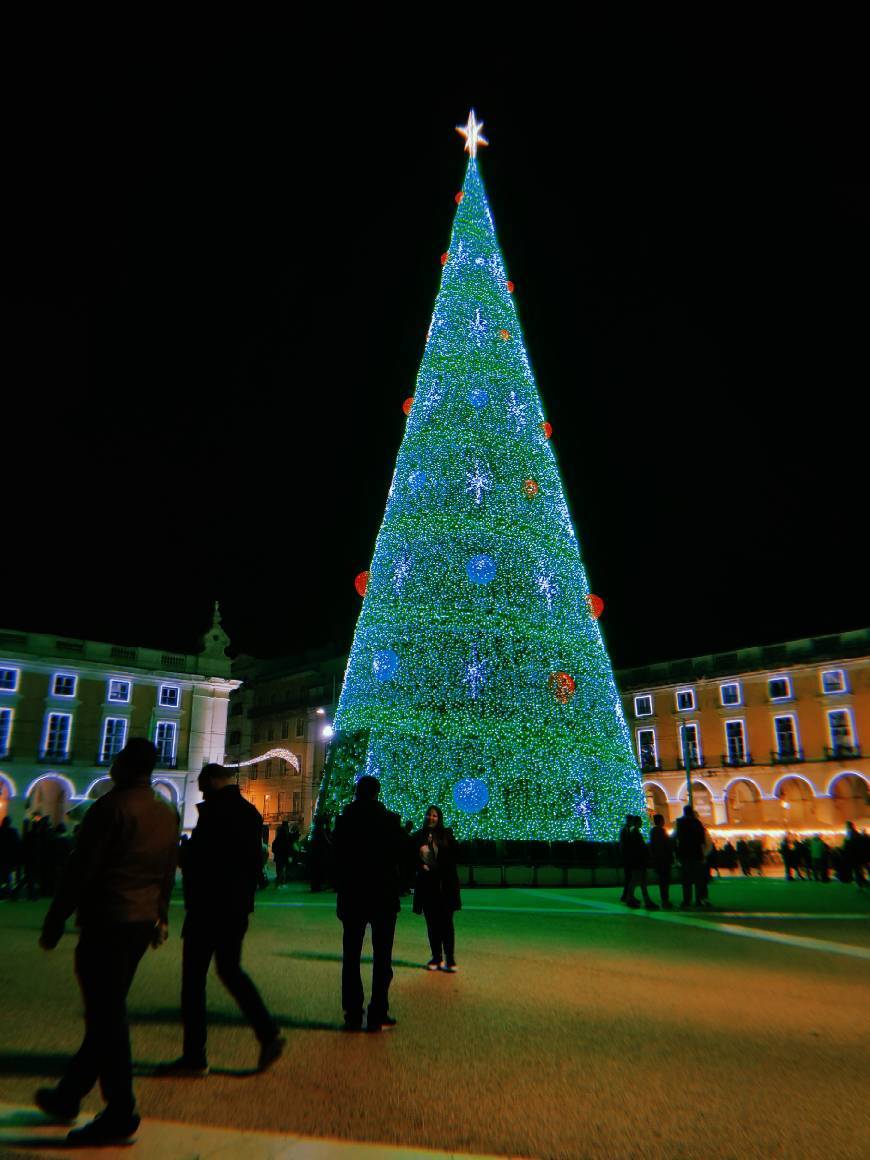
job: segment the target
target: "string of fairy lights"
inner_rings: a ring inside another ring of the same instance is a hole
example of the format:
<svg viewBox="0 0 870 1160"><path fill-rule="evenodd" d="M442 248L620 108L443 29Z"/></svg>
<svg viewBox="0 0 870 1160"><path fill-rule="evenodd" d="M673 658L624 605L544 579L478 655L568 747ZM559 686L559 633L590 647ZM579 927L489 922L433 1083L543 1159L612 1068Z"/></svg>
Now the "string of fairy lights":
<svg viewBox="0 0 870 1160"><path fill-rule="evenodd" d="M641 779L597 619L604 603L590 593L546 420L522 336L513 283L507 277L476 157L478 147L487 143L473 113L461 130L470 154L448 249L441 255L442 279L413 396L405 400L406 426L370 568L354 580L363 602L340 698L320 808L336 809L352 795L352 778L368 771L381 778L385 803L404 817L420 817L434 801L461 838L614 839L626 814L643 812Z"/></svg>

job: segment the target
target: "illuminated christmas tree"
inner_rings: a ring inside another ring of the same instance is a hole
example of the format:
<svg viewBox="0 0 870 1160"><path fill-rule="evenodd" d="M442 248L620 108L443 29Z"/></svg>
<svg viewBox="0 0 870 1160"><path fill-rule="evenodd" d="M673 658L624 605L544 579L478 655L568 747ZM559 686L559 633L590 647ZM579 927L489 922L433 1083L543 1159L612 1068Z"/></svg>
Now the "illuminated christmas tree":
<svg viewBox="0 0 870 1160"><path fill-rule="evenodd" d="M408 419L369 573L356 577L363 601L341 694L319 807L333 813L352 796L353 779L366 772L380 777L384 802L402 816L421 823L429 803L439 804L460 838L615 839L625 813L643 813L641 778L596 616L601 608L589 588L545 419L480 174L476 152L486 141L472 111L463 133L469 157L439 290L413 397L404 404Z"/></svg>

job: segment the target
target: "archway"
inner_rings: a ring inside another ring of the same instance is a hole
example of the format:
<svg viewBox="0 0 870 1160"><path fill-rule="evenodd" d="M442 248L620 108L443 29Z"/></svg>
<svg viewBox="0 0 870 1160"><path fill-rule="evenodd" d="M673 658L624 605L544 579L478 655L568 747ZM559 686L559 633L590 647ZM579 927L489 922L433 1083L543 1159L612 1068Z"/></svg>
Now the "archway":
<svg viewBox="0 0 870 1160"><path fill-rule="evenodd" d="M165 781L157 781L153 783L153 790L163 797L174 807L178 807L178 796L175 787L172 783Z"/></svg>
<svg viewBox="0 0 870 1160"><path fill-rule="evenodd" d="M757 785L749 779L735 779L725 789L727 825L751 828L761 827L763 820L763 811L762 796Z"/></svg>
<svg viewBox="0 0 870 1160"><path fill-rule="evenodd" d="M40 778L32 785L28 799L28 804L31 814L48 817L53 827L63 822L71 801L71 794L67 780L49 774Z"/></svg>
<svg viewBox="0 0 870 1160"><path fill-rule="evenodd" d="M693 807L696 814L703 823L708 826L714 823L714 810L712 793L707 785L699 780L692 780L692 791ZM687 789L685 784L680 787L679 794L681 801L685 803L687 799Z"/></svg>
<svg viewBox="0 0 870 1160"><path fill-rule="evenodd" d="M11 800L15 795L15 788L13 783L4 775L0 773L0 823L9 814Z"/></svg>
<svg viewBox="0 0 870 1160"><path fill-rule="evenodd" d="M650 820L657 813L662 814L667 822L671 821L667 795L663 788L656 783L645 782L644 789L646 807Z"/></svg>
<svg viewBox="0 0 870 1160"><path fill-rule="evenodd" d="M837 818L843 824L848 820L856 824L859 830L870 824L870 789L864 779L856 773L843 773L835 778L829 788Z"/></svg>
<svg viewBox="0 0 870 1160"><path fill-rule="evenodd" d="M93 801L97 800L106 794L112 787L112 780L108 776L99 779L92 783L87 793L87 799Z"/></svg>
<svg viewBox="0 0 870 1160"><path fill-rule="evenodd" d="M820 823L816 811L816 797L813 788L806 779L796 776L786 776L780 780L774 790L774 795L782 804L782 825L787 830L819 827Z"/></svg>

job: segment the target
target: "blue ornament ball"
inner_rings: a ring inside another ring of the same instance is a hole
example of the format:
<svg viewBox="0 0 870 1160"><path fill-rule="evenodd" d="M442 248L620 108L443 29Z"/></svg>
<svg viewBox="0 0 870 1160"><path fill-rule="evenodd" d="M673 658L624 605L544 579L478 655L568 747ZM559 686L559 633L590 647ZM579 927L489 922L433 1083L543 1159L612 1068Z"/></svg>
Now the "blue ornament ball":
<svg viewBox="0 0 870 1160"><path fill-rule="evenodd" d="M466 567L468 578L472 583L483 585L490 583L496 575L496 566L492 557L487 554L479 554L469 560Z"/></svg>
<svg viewBox="0 0 870 1160"><path fill-rule="evenodd" d="M486 406L489 400L489 394L484 388L475 388L470 391L468 397L468 401L474 408L479 410Z"/></svg>
<svg viewBox="0 0 870 1160"><path fill-rule="evenodd" d="M385 649L375 652L373 660L373 671L378 680L385 682L391 680L396 674L399 664L399 658L396 652L392 649Z"/></svg>
<svg viewBox="0 0 870 1160"><path fill-rule="evenodd" d="M408 475L408 484L412 491L416 493L420 492L425 487L427 480L427 476L425 471L421 470L415 470Z"/></svg>
<svg viewBox="0 0 870 1160"><path fill-rule="evenodd" d="M489 802L489 793L486 783L478 778L463 778L453 787L453 798L457 808L466 813L472 814L480 812Z"/></svg>

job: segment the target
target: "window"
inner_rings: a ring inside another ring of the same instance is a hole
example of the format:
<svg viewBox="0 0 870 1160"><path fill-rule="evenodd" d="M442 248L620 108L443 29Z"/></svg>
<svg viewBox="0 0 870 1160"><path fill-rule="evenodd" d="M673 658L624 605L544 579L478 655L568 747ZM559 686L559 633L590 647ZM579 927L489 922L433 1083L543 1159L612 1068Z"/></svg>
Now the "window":
<svg viewBox="0 0 870 1160"><path fill-rule="evenodd" d="M180 687L175 685L161 685L159 691L159 706L165 708L176 709L180 707Z"/></svg>
<svg viewBox="0 0 870 1160"><path fill-rule="evenodd" d="M240 744L241 734L239 730L235 730L230 732L229 737L229 744L232 746L237 746Z"/></svg>
<svg viewBox="0 0 870 1160"><path fill-rule="evenodd" d="M797 739L795 718L791 715L774 717L774 726L777 757L785 759L792 759L798 756Z"/></svg>
<svg viewBox="0 0 870 1160"><path fill-rule="evenodd" d="M776 676L768 679L768 692L770 700L774 701L790 699L792 695L790 678L786 676Z"/></svg>
<svg viewBox="0 0 870 1160"><path fill-rule="evenodd" d="M676 690L676 706L679 711L693 710L695 707L695 697L694 690L690 689Z"/></svg>
<svg viewBox="0 0 870 1160"><path fill-rule="evenodd" d="M299 717L296 721L296 737L300 738L304 737L305 727L305 723L304 718Z"/></svg>
<svg viewBox="0 0 870 1160"><path fill-rule="evenodd" d="M76 691L77 675L58 673L54 675L52 687L52 692L55 697L74 697Z"/></svg>
<svg viewBox="0 0 870 1160"><path fill-rule="evenodd" d="M290 723L288 719L286 719L281 721L281 731L280 735L282 739L289 738Z"/></svg>
<svg viewBox="0 0 870 1160"><path fill-rule="evenodd" d="M17 668L5 668L0 668L0 692L16 692L18 687L19 671Z"/></svg>
<svg viewBox="0 0 870 1160"><path fill-rule="evenodd" d="M271 759L266 761L265 766L265 776L267 779L272 777L273 768L273 764Z"/></svg>
<svg viewBox="0 0 870 1160"><path fill-rule="evenodd" d="M821 673L821 686L823 694L835 694L845 692L846 688L845 674L843 670L830 670Z"/></svg>
<svg viewBox="0 0 870 1160"><path fill-rule="evenodd" d="M854 745L854 733L853 724L850 712L844 709L830 710L827 714L832 748L835 754L853 750Z"/></svg>
<svg viewBox="0 0 870 1160"><path fill-rule="evenodd" d="M636 735L637 741L638 757L642 770L653 769L657 768L657 750L655 733L654 729L638 729Z"/></svg>
<svg viewBox="0 0 870 1160"><path fill-rule="evenodd" d="M154 742L158 751L158 765L166 765L174 762L177 730L176 721L159 721L156 726Z"/></svg>
<svg viewBox="0 0 870 1160"><path fill-rule="evenodd" d="M725 722L726 750L726 765L741 765L746 764L747 757L746 753L745 732L744 722L739 720Z"/></svg>
<svg viewBox="0 0 870 1160"><path fill-rule="evenodd" d="M65 757L69 750L72 718L71 714L63 713L51 713L47 714L44 738L43 756L50 758Z"/></svg>
<svg viewBox="0 0 870 1160"><path fill-rule="evenodd" d="M114 703L129 703L131 699L131 682L126 680L116 679L110 679L108 683L107 700Z"/></svg>
<svg viewBox="0 0 870 1160"><path fill-rule="evenodd" d="M105 721L100 756L103 762L110 762L125 745L128 721L124 718L107 718Z"/></svg>
<svg viewBox="0 0 870 1160"><path fill-rule="evenodd" d="M684 768L688 759L694 768L700 768L701 762L699 727L697 723L685 723L679 727L679 734L680 750L681 751Z"/></svg>
<svg viewBox="0 0 870 1160"><path fill-rule="evenodd" d="M267 729L267 741L272 742L274 739L274 725L270 722Z"/></svg>
<svg viewBox="0 0 870 1160"><path fill-rule="evenodd" d="M301 814L302 810L302 795L301 791L294 791L292 795L292 810L294 814Z"/></svg>
<svg viewBox="0 0 870 1160"><path fill-rule="evenodd" d="M640 695L634 697L634 709L636 717L641 717L653 715L653 708L652 697L649 695Z"/></svg>
<svg viewBox="0 0 870 1160"><path fill-rule="evenodd" d="M741 689L738 682L728 682L720 686L720 701L723 706L736 706L741 704Z"/></svg>
<svg viewBox="0 0 870 1160"><path fill-rule="evenodd" d="M4 757L8 756L12 730L13 716L14 711L10 708L0 708L0 757Z"/></svg>
<svg viewBox="0 0 870 1160"><path fill-rule="evenodd" d="M258 779L259 774L258 765L254 763L249 769L249 780L253 781Z"/></svg>

